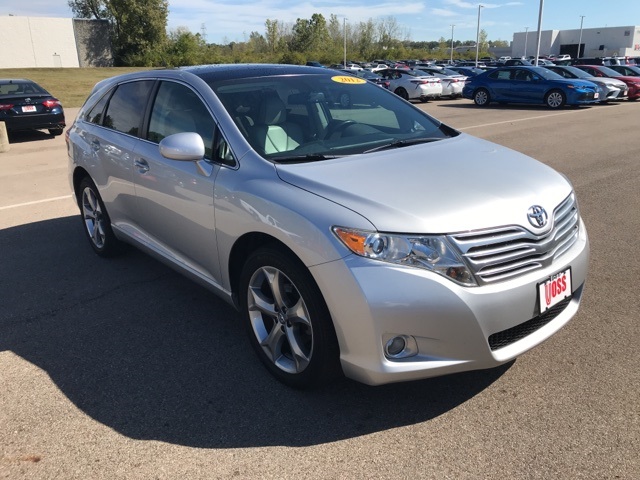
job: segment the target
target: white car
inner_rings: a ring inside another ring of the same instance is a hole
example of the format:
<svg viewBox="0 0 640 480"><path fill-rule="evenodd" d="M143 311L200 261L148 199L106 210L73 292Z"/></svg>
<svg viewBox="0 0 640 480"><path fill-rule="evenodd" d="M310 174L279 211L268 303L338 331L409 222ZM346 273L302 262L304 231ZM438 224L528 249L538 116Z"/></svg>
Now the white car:
<svg viewBox="0 0 640 480"><path fill-rule="evenodd" d="M425 102L430 99L439 98L442 94L443 88L441 79L435 76L420 75L410 70L389 68L378 73L390 83L389 90L406 100L412 100L416 99Z"/></svg>
<svg viewBox="0 0 640 480"><path fill-rule="evenodd" d="M445 68L429 67L425 69L415 69L416 73L420 75L430 76L434 76L440 79L442 86L442 97L457 98L462 96L462 92L467 76L462 75L456 71Z"/></svg>

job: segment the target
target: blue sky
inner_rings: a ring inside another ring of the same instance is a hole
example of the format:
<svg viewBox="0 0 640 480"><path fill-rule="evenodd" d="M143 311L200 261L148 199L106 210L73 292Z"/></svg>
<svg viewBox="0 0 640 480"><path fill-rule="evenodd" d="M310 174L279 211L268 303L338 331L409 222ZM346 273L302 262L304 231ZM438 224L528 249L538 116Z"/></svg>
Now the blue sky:
<svg viewBox="0 0 640 480"><path fill-rule="evenodd" d="M332 13L351 24L393 16L406 37L415 41L437 40L441 37L449 39L451 35L451 25L454 24L454 40L475 40L478 14L478 2L462 0L399 1L383 0L301 0L169 0L168 28L186 27L194 33L203 33L203 24L208 42L217 43L247 40L252 30L264 34L266 19L278 20L287 23L293 23L298 18L310 18L313 13L322 13L327 19ZM544 5L542 29L580 29L580 15L584 15L584 28L597 28L612 26L640 25L640 1L625 1L614 9L594 0L573 1L561 0L547 0ZM487 32L489 40L512 40L514 32L523 32L527 26L531 32L537 29L540 0L503 1L493 0L481 3L485 6L481 12L481 28ZM21 16L72 17L66 0L0 0L0 16L11 14Z"/></svg>

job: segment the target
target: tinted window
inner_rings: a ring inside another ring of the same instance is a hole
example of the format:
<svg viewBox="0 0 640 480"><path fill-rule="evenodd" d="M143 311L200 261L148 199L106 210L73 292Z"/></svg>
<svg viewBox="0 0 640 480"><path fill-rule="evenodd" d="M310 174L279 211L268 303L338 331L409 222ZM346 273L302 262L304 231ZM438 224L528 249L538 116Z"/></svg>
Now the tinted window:
<svg viewBox="0 0 640 480"><path fill-rule="evenodd" d="M103 124L106 127L131 135L138 136L149 92L151 91L154 81L150 80L126 83L118 86L115 92L111 98L108 105Z"/></svg>
<svg viewBox="0 0 640 480"><path fill-rule="evenodd" d="M102 121L104 109L110 95L104 95L97 103L94 107L89 110L84 119L88 122L97 124L101 125Z"/></svg>

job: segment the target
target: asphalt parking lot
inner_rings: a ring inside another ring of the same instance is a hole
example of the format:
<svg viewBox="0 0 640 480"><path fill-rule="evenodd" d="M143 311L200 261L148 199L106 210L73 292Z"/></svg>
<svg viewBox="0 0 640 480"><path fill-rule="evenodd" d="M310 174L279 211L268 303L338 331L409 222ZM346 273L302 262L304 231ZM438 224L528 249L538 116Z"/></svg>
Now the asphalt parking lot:
<svg viewBox="0 0 640 480"><path fill-rule="evenodd" d="M638 133L640 101L553 111L543 107L490 107L482 110L466 100L442 101L416 105L456 128L530 155L566 174L574 185L591 240L590 274L580 313L548 342L498 369L373 388L346 380L316 393L293 391L277 383L255 358L232 309L205 290L135 250L113 260L98 259L84 238L77 210L70 197L64 138L37 133L15 136L10 151L0 156L0 479L137 479L284 478L369 479L375 478L498 479L640 479L640 301L636 291L640 274L640 137ZM69 122L78 109L68 109Z"/></svg>

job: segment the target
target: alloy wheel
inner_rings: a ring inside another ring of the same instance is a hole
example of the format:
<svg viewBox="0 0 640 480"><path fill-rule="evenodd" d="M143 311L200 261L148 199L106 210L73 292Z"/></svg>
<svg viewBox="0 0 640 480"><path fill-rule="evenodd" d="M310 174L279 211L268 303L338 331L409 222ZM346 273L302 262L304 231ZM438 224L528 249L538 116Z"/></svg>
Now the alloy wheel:
<svg viewBox="0 0 640 480"><path fill-rule="evenodd" d="M309 312L306 304L294 283L281 271L275 267L263 266L254 272L249 282L247 304L252 330L261 348L265 354L275 366L284 372L292 374L298 374L305 370L310 363L313 351L313 332Z"/></svg>

